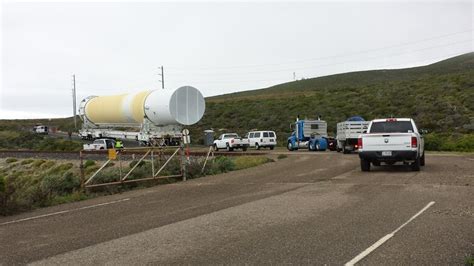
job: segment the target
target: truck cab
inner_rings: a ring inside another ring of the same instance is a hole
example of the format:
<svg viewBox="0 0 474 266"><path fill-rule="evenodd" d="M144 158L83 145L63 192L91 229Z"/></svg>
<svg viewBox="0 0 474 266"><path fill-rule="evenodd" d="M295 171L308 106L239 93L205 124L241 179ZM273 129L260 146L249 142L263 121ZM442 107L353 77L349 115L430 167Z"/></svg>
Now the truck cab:
<svg viewBox="0 0 474 266"><path fill-rule="evenodd" d="M327 148L327 125L326 121L322 120L309 120L307 119L303 120L299 120L298 117L295 123L291 124L290 128L294 129L287 141L287 147L289 151L297 150L300 148L306 148L311 151L325 151Z"/></svg>

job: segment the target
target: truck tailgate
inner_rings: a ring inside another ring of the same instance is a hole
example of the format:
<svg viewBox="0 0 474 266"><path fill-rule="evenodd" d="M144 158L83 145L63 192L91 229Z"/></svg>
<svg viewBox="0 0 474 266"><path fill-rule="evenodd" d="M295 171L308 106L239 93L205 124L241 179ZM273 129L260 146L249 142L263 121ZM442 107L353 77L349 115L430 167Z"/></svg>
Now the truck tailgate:
<svg viewBox="0 0 474 266"><path fill-rule="evenodd" d="M386 133L382 134L366 134L362 136L363 140L363 151L388 151L407 150L411 150L411 136L415 136L410 133Z"/></svg>

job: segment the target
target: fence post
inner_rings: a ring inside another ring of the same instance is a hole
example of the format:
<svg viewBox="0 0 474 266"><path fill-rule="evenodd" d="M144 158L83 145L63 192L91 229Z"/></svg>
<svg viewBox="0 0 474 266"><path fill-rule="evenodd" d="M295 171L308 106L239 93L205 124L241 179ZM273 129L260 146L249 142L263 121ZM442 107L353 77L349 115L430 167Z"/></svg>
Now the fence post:
<svg viewBox="0 0 474 266"><path fill-rule="evenodd" d="M83 157L83 153L84 152L80 151L80 174L81 182L80 180L81 184L81 191L85 191L84 190L85 175L84 170Z"/></svg>
<svg viewBox="0 0 474 266"><path fill-rule="evenodd" d="M184 151L184 144L181 144L180 150L181 156L182 173L182 180L185 181L186 181L187 177L186 176L186 170L187 172L186 165L186 161Z"/></svg>

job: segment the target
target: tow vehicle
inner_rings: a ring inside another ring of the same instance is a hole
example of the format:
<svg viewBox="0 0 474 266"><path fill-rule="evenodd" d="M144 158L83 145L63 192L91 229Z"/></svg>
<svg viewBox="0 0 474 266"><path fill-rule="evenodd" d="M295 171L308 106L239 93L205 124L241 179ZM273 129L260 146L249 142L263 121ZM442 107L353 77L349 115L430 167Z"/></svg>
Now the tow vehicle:
<svg viewBox="0 0 474 266"><path fill-rule="evenodd" d="M300 148L306 148L311 151L325 151L328 145L327 144L327 125L326 121L318 119L319 120L301 120L297 116L296 122L290 125L290 128L294 130L290 136L287 141L287 147L289 151L297 150Z"/></svg>

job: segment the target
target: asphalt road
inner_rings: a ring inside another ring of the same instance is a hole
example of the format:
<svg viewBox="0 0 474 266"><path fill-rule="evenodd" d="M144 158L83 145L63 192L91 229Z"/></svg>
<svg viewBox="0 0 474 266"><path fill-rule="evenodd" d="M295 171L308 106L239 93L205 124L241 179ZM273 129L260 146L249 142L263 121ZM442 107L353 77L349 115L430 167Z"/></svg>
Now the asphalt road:
<svg viewBox="0 0 474 266"><path fill-rule="evenodd" d="M254 168L172 184L43 209L15 216L0 218L0 264L21 264L30 263L43 265L58 264L170 264L346 264L382 238L388 239L366 255L359 263L371 265L440 264L463 264L467 255L474 254L474 156L428 155L426 165L421 172L411 172L406 166L374 167L370 173L360 172L357 155L345 155L332 152L319 153L297 152L285 159Z"/></svg>

